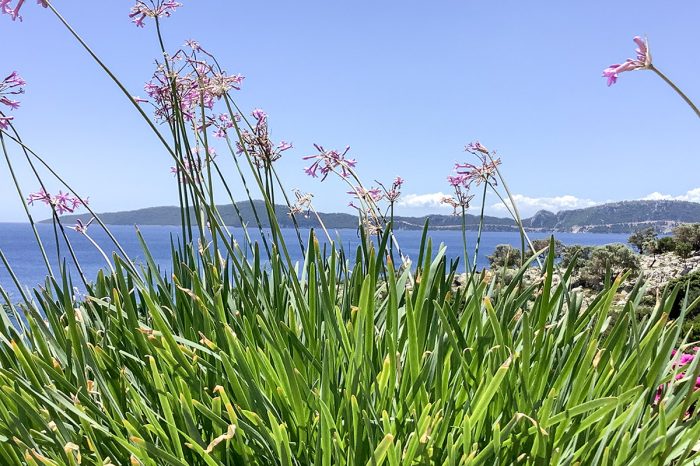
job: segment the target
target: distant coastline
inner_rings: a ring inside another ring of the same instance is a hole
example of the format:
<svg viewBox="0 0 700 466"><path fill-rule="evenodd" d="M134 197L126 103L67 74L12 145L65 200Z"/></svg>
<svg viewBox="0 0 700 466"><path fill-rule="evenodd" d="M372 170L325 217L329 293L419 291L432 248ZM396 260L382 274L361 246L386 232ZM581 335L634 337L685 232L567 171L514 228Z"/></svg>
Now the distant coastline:
<svg viewBox="0 0 700 466"><path fill-rule="evenodd" d="M660 233L667 233L681 223L700 223L700 203L681 201L656 200L652 201L626 201L604 204L582 209L566 210L555 213L543 210L522 221L528 231L548 231L578 233L631 233L641 228L652 226ZM106 225L150 225L171 226L180 224L180 212L178 206L162 206L127 211L98 213ZM421 230L428 220L431 230L458 230L462 228L462 218L450 215L435 214L416 217L400 216L394 217L394 228L406 230ZM255 225L255 218L250 202L240 202L235 207L230 204L217 207L226 224L233 227L241 226L241 217L247 225ZM359 219L354 215L343 213L318 213L326 226L335 229L356 228ZM517 225L512 219L489 216L484 216L484 231L517 231ZM275 210L281 228L294 228L294 223L286 206L276 205ZM314 228L320 226L315 216L296 215L295 220L300 228ZM468 213L464 220L469 231L479 228L479 217ZM84 222L90 219L90 214L62 216L64 222L73 223L79 219ZM258 212L264 212L264 206L261 201L253 201ZM268 227L265 216L261 215L262 227ZM41 223L51 223L50 219Z"/></svg>

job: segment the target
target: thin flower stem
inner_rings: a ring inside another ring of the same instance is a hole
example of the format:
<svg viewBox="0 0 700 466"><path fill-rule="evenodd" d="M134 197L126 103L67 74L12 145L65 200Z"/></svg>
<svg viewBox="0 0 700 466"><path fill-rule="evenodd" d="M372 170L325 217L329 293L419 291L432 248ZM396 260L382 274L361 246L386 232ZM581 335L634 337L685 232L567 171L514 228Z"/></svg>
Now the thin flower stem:
<svg viewBox="0 0 700 466"><path fill-rule="evenodd" d="M525 242L526 240L530 247L534 252L535 249L529 237L525 231L518 208L505 180L497 166L495 166L495 170L504 188L512 206L515 220L519 227L521 238L521 245L523 260L525 257ZM544 265L538 256L536 259L541 269L544 269ZM488 156L492 163L495 162L489 153Z"/></svg>
<svg viewBox="0 0 700 466"><path fill-rule="evenodd" d="M700 110L672 81L664 74L658 69L652 65L649 65L648 69L652 70L672 88L691 108L700 119Z"/></svg>
<svg viewBox="0 0 700 466"><path fill-rule="evenodd" d="M471 266L468 255L467 241L466 226L466 207L462 204L462 216L461 214L462 220L462 235L463 251L465 263L464 268L465 266L465 274L469 274ZM474 262L476 263L476 259Z"/></svg>
<svg viewBox="0 0 700 466"><path fill-rule="evenodd" d="M83 232L83 234L101 254L108 266L113 274L115 273L114 267L112 266L111 262L108 257L103 250L87 233Z"/></svg>
<svg viewBox="0 0 700 466"><path fill-rule="evenodd" d="M485 206L487 190L490 183L484 182L484 188L482 196L480 215L480 219L475 248L474 258L473 265L472 274L476 273L478 256L480 244L484 223Z"/></svg>
<svg viewBox="0 0 700 466"><path fill-rule="evenodd" d="M95 219L95 220L105 232L123 257L132 265L132 271L138 275L135 267L133 267L133 263L128 255L121 245L95 212L90 208L88 204L53 168L41 157L29 147L25 145L19 137L15 137L3 131L3 132L7 137L21 146L24 150L38 161L42 165L69 191L82 203L85 208Z"/></svg>
<svg viewBox="0 0 700 466"><path fill-rule="evenodd" d="M7 163L14 185L32 229L34 235L38 245L49 274L50 276L54 275L46 252L32 216L26 202L7 151L5 140L2 132L0 132L0 141L5 159Z"/></svg>

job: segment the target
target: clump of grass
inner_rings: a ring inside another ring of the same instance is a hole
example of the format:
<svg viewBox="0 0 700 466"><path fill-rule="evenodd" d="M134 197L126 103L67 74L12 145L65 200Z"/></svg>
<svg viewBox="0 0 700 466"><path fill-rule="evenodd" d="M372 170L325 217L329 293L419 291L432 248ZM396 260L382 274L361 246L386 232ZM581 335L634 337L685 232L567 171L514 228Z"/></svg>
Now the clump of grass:
<svg viewBox="0 0 700 466"><path fill-rule="evenodd" d="M211 262L190 246L173 251L173 276L163 276L151 261L140 279L117 261L115 274L100 275L83 301L74 299L71 283L54 281L14 312L23 314L21 330L7 324L2 327L0 390L0 458L8 464L141 464L216 465L239 464L647 464L683 464L695 457L700 428L691 412L700 394L693 389L700 365L693 361L685 378L675 381L672 356L682 321L666 322L673 296L663 296L651 315L638 322L636 312L641 290L636 287L623 311L612 320L611 307L620 278L602 292L586 310L567 287L568 274L556 288L551 287L554 257L548 257L544 282L525 288L522 283L523 268L507 288L476 280L475 287L451 288L456 265L447 261L444 247L434 252L429 238L422 246L418 280L410 283L407 270L399 274L381 264L384 250L361 246L352 262L338 261L337 250L322 256L312 235L299 276L273 260L268 270L236 256L222 263ZM662 400L654 401L660 386L670 384Z"/></svg>

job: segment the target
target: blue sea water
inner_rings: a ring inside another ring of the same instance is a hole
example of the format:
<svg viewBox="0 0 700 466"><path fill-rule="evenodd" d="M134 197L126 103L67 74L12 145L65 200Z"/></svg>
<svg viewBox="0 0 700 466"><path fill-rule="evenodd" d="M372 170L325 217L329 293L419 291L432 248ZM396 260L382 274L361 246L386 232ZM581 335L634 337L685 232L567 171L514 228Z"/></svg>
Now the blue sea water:
<svg viewBox="0 0 700 466"><path fill-rule="evenodd" d="M44 285L46 274L46 268L29 225L24 223L0 223L0 249L7 259L14 274L23 288ZM180 228L175 226L144 226L139 228L155 261L166 269L170 267L171 240L179 238ZM66 232L88 280L97 274L98 270L106 268L105 260L93 245L82 235L68 228ZM498 244L509 244L520 247L520 235L516 232L483 232L477 264L480 268L488 265L487 258ZM554 233L555 237L566 245L600 245L618 242L626 243L627 234ZM111 226L110 230L131 258L138 263L144 263L144 254L133 226ZM430 232L435 251L440 243L446 244L448 256L461 256L463 250L461 231L436 230ZM422 231L404 230L395 232L403 254L417 260ZM44 242L53 267L58 268L58 256L55 246L53 226L48 224L41 224L36 226ZM356 230L331 230L332 237L340 240L348 252L353 254L359 242ZM7 268L0 261L0 286L7 291L12 299L19 299L18 290ZM92 238L110 255L115 249L106 234L98 226L92 226L89 231ZM302 261L295 230L283 230L293 261ZM471 258L476 239L476 232L468 232L468 250ZM533 239L547 238L553 233L533 232L528 235ZM243 242L243 231L239 228L232 228L232 233L239 241ZM61 246L61 254L69 265L72 261L65 246ZM73 272L74 283L79 284L79 277ZM302 231L302 238L308 238L308 231Z"/></svg>

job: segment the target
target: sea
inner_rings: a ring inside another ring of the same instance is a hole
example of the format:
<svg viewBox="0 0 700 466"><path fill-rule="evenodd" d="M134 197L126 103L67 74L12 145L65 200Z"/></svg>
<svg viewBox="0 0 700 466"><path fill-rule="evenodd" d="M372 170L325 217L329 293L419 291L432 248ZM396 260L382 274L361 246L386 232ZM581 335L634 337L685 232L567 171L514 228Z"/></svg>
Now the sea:
<svg viewBox="0 0 700 466"><path fill-rule="evenodd" d="M26 223L0 223L0 250L6 259L12 272L0 259L0 285L12 300L19 300L19 290L17 284L24 290L45 285L47 271L30 225ZM171 241L177 241L181 231L180 226L140 226L139 230L145 241L152 257L164 270L168 270L171 258ZM95 277L100 269L108 270L105 259L95 246L80 233L66 228L66 232L85 275L89 279ZM601 245L613 243L626 243L628 234L541 232L527 233L532 240L548 238L552 235L566 245ZM65 246L59 243L58 252L55 245L54 228L49 224L38 224L37 228L47 250L47 254L54 270L58 270L59 259L68 265L74 284L80 289L80 279L72 265L72 260ZM516 232L497 232L487 231L482 233L477 263L478 268L488 267L488 257L498 244L509 244L520 248L520 235ZM143 264L145 256L134 226L109 226L112 233L133 261ZM435 252L440 244L446 245L448 257L461 257L463 250L461 231L449 230L435 230L429 232ZM402 254L416 261L423 231L415 230L398 230L396 235ZM331 237L353 254L360 240L355 229L330 230ZM110 257L115 248L106 234L97 225L92 225L89 230L90 236ZM295 230L286 228L283 232L293 261L303 261ZM468 254L473 258L477 233L470 230L467 234ZM244 236L242 228L231 228L231 234L242 243ZM260 241L260 234L255 234L249 228L252 239ZM301 230L302 239L308 238L309 230Z"/></svg>

